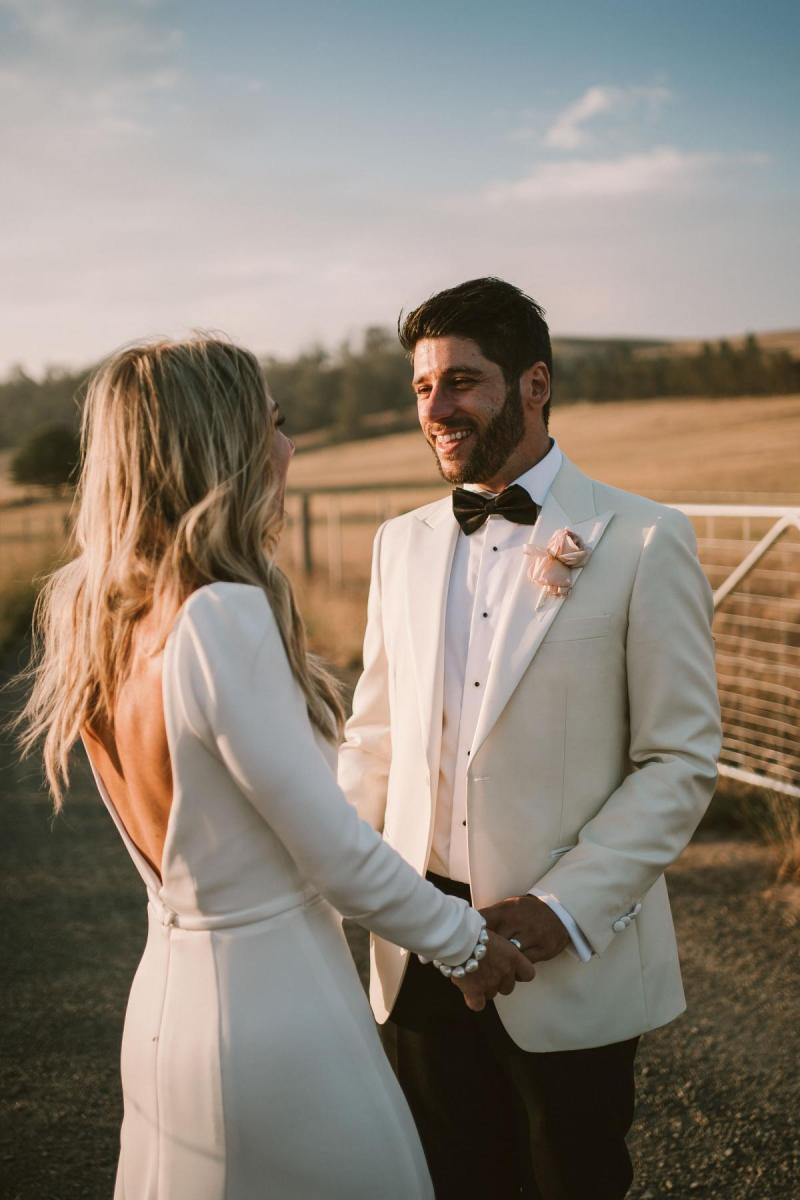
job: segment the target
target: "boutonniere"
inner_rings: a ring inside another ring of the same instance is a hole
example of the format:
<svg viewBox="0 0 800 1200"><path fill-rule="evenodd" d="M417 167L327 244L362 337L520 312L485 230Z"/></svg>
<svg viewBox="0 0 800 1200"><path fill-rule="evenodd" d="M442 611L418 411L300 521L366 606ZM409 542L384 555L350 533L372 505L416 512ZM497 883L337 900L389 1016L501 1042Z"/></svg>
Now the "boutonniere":
<svg viewBox="0 0 800 1200"><path fill-rule="evenodd" d="M591 551L579 535L568 529L564 528L554 532L545 549L531 544L524 546L524 553L532 557L527 573L530 580L543 588L537 604L537 610L547 597L566 597L574 584L573 571L584 566L590 557Z"/></svg>

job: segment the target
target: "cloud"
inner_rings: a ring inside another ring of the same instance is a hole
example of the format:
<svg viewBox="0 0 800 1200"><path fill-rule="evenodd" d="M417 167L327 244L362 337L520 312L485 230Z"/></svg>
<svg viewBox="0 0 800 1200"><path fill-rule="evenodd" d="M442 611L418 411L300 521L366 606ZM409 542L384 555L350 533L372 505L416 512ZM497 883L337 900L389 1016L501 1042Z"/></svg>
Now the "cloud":
<svg viewBox="0 0 800 1200"><path fill-rule="evenodd" d="M103 0L0 0L0 16L5 25L0 51L0 150L8 169L6 203L18 209L21 224L27 227L38 213L44 229L62 224L66 213L74 213L109 189L109 179L132 172L131 147L152 142L161 132L181 94L185 80L176 55L183 39L179 30L158 27L152 13L141 6L109 4ZM53 198L57 186L59 203Z"/></svg>
<svg viewBox="0 0 800 1200"><path fill-rule="evenodd" d="M570 151L584 145L591 139L584 126L604 115L627 112L644 107L650 114L656 111L672 96L666 88L659 86L630 86L596 85L589 88L575 101L562 110L544 134L544 144L552 149Z"/></svg>
<svg viewBox="0 0 800 1200"><path fill-rule="evenodd" d="M666 145L647 151L603 159L574 158L565 161L540 163L523 179L491 183L481 194L482 201L493 206L571 198L599 199L671 194L693 187L719 167L742 165L750 166L761 165L766 161L763 156L753 155L726 156L718 153L690 153Z"/></svg>
<svg viewBox="0 0 800 1200"><path fill-rule="evenodd" d="M9 18L0 51L0 84L20 102L20 110L13 119L8 111L0 119L0 127L42 114L54 130L71 120L79 125L82 117L88 123L99 110L122 120L142 115L132 110L151 98L177 88L183 78L173 59L184 38L180 30L158 28L147 11L108 5L101 0L0 0L0 12Z"/></svg>

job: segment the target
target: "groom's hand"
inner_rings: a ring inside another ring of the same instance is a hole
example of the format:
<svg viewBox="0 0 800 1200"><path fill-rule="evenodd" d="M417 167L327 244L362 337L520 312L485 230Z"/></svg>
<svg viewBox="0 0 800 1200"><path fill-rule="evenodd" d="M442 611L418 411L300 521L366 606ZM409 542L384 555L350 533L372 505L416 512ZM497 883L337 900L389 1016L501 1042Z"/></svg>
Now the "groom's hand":
<svg viewBox="0 0 800 1200"><path fill-rule="evenodd" d="M461 979L451 978L451 982L461 990L468 1008L478 1012L485 1008L487 1002L499 993L509 995L514 989L516 982L530 982L536 974L531 962L507 939L490 931L486 954L480 963L479 969Z"/></svg>
<svg viewBox="0 0 800 1200"><path fill-rule="evenodd" d="M487 923L488 928L508 939L515 938L520 944L524 955L532 962L546 961L561 953L568 945L570 940L565 926L547 904L531 894L509 898L480 910Z"/></svg>

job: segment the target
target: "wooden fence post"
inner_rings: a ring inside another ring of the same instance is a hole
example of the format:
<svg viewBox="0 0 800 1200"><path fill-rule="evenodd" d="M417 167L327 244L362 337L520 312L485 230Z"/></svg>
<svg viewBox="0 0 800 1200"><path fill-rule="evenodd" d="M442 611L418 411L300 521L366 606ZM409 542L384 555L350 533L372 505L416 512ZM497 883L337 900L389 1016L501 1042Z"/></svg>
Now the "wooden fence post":
<svg viewBox="0 0 800 1200"><path fill-rule="evenodd" d="M299 531L302 569L307 577L313 574L313 560L311 526L311 498L310 493L304 491L301 495Z"/></svg>
<svg viewBox="0 0 800 1200"><path fill-rule="evenodd" d="M338 497L331 494L328 498L327 521L327 551L329 583L335 587L342 583L342 562L343 556L341 520L341 505Z"/></svg>

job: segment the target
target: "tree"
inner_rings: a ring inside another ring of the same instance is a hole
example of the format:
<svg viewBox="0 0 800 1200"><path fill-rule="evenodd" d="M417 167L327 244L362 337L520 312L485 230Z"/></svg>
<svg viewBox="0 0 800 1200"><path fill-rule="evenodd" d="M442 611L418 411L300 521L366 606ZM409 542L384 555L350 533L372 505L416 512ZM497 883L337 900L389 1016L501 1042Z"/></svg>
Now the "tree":
<svg viewBox="0 0 800 1200"><path fill-rule="evenodd" d="M80 457L79 439L76 433L66 426L54 425L41 429L24 443L12 459L11 472L13 480L20 484L31 484L45 486L57 491L74 480Z"/></svg>

